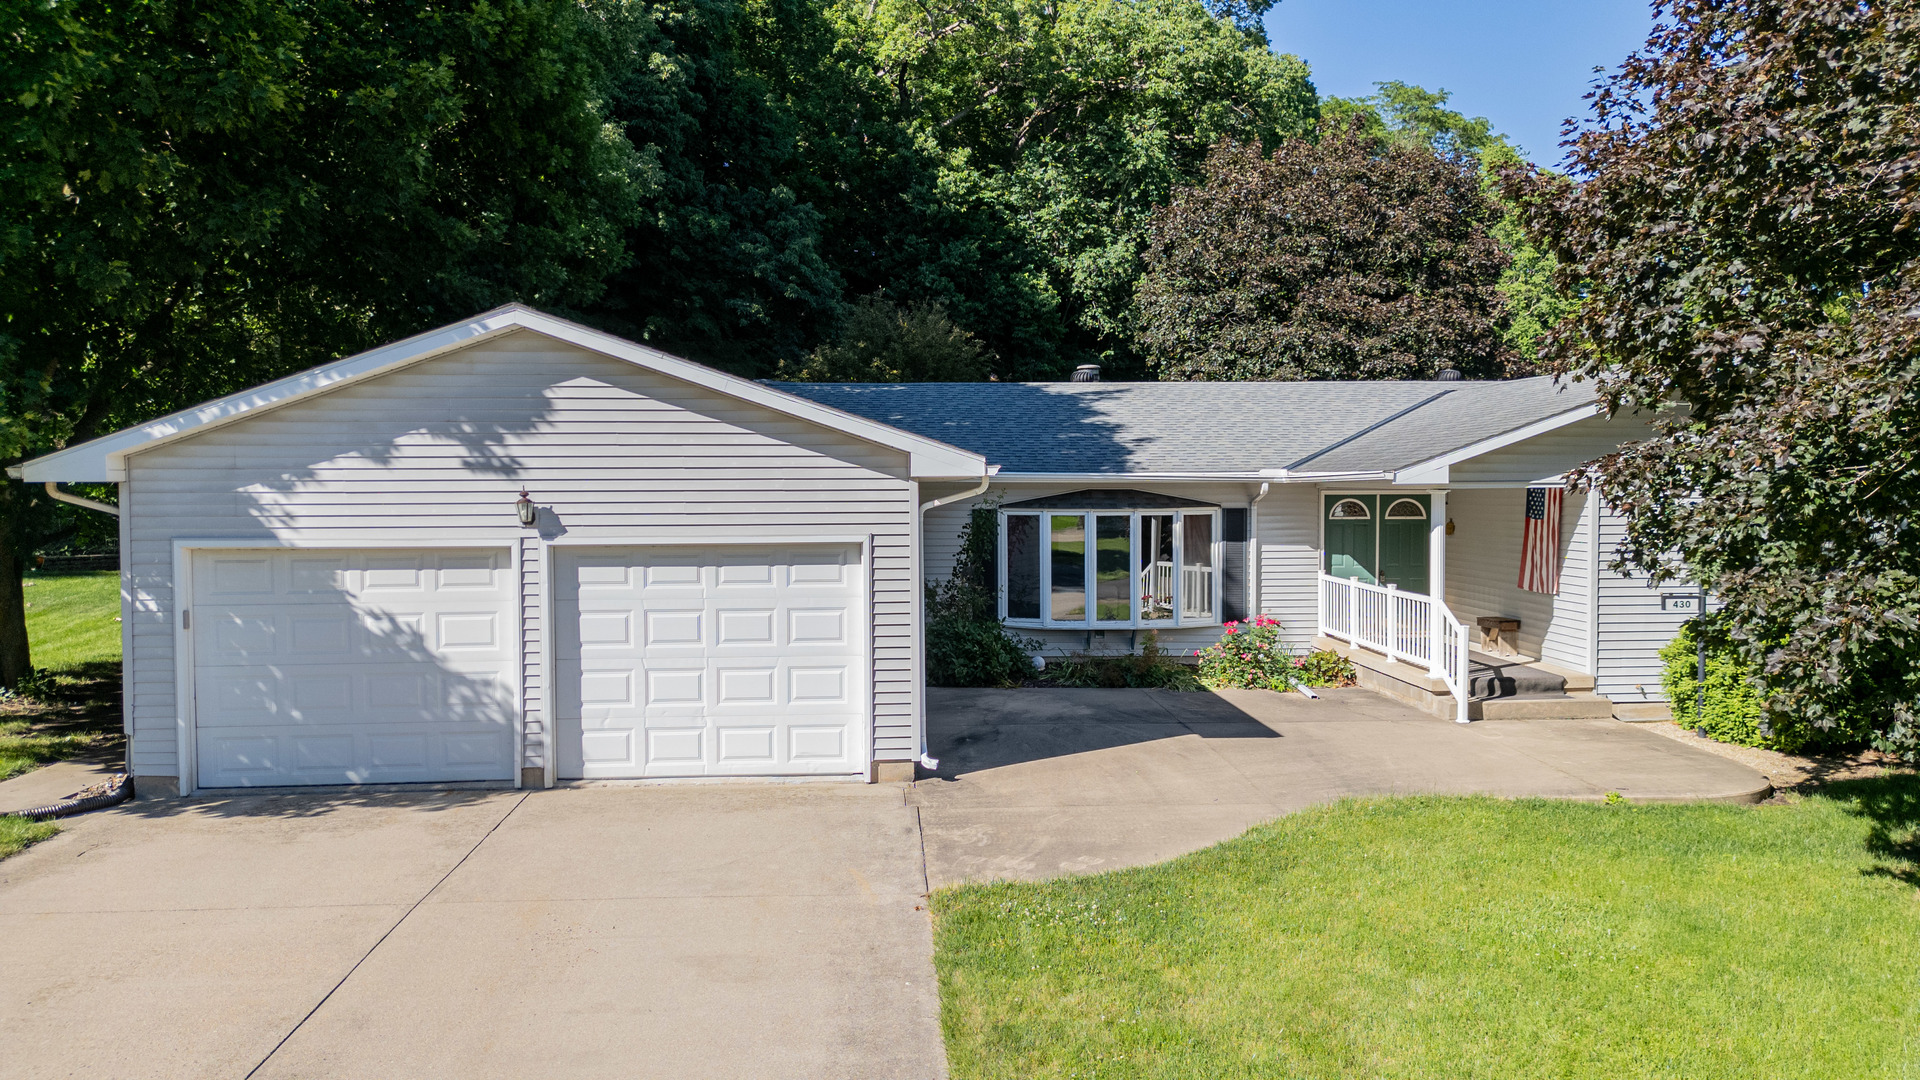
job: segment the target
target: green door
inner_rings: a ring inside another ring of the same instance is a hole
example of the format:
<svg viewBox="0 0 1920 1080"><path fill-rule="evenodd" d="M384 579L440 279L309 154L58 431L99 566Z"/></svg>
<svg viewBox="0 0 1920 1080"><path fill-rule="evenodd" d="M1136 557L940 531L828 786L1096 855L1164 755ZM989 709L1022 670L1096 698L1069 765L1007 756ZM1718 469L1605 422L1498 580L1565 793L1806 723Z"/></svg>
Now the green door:
<svg viewBox="0 0 1920 1080"><path fill-rule="evenodd" d="M1324 501L1324 556L1326 572L1333 576L1358 579L1368 583L1377 583L1378 551L1376 536L1378 497L1370 495L1328 495Z"/></svg>
<svg viewBox="0 0 1920 1080"><path fill-rule="evenodd" d="M1428 592L1428 574L1430 497L1426 495L1378 496L1379 504L1383 507L1379 525L1379 575L1381 583L1397 585L1402 590L1424 594Z"/></svg>

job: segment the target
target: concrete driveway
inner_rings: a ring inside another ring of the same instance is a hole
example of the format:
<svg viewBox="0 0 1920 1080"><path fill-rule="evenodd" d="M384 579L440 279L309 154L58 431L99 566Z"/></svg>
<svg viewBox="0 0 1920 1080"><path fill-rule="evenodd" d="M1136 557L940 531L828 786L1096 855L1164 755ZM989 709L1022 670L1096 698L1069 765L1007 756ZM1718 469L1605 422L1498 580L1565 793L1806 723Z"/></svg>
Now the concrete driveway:
<svg viewBox="0 0 1920 1080"><path fill-rule="evenodd" d="M1263 819L1345 794L1438 791L1590 798L1756 798L1766 785L1752 770L1611 720L1445 723L1362 691L1334 692L1318 703L1294 695L1067 691L935 691L931 716L942 776L912 785L809 784L602 786L536 792L326 793L141 803L68 821L62 834L0 865L0 1075L229 1078L636 1077L922 1078L945 1075L924 893L931 884L990 877L1040 877L1158 861L1228 837Z"/></svg>
<svg viewBox="0 0 1920 1080"><path fill-rule="evenodd" d="M1251 825L1298 809L1352 795L1443 793L1600 800L1610 791L1638 801L1758 801L1771 791L1764 777L1743 766L1612 719L1447 722L1361 689L1321 691L1321 700L1258 690L1195 694L1142 690L935 690L931 699L933 754L941 763L939 778L917 783L908 798L919 808L931 885L990 878L1039 878L1158 862L1237 835Z"/></svg>
<svg viewBox="0 0 1920 1080"><path fill-rule="evenodd" d="M73 820L61 835L0 864L0 1074L9 1077L281 1078L580 1077L944 1077L915 812L904 805L902 785L775 784L580 788L541 792L259 797L147 804Z"/></svg>

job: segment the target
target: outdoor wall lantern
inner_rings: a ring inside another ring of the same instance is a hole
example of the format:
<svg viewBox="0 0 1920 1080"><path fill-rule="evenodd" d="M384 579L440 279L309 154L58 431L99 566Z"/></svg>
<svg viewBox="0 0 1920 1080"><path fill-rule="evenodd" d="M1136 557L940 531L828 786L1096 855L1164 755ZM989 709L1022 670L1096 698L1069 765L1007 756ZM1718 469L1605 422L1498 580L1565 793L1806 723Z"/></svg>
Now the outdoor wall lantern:
<svg viewBox="0 0 1920 1080"><path fill-rule="evenodd" d="M531 527L535 525L537 520L537 509L526 490L522 490L515 505L516 512L519 522L526 527Z"/></svg>

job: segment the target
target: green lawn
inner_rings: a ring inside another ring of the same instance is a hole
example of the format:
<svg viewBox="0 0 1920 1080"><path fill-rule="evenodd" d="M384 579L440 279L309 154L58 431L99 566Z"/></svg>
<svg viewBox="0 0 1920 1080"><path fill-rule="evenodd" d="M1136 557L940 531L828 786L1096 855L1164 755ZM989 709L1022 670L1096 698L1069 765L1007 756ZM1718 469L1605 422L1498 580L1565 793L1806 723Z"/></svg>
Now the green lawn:
<svg viewBox="0 0 1920 1080"><path fill-rule="evenodd" d="M35 843L50 837L59 831L57 826L50 822L37 822L16 816L0 816L0 859L4 859Z"/></svg>
<svg viewBox="0 0 1920 1080"><path fill-rule="evenodd" d="M1766 807L1594 805L1464 798L1420 798L1351 802L1286 817L1234 840L1159 866L1045 883L967 886L935 893L936 952L949 1057L955 1078L1126 1077L1193 1078L1765 1078L1920 1077L1920 779L1906 775L1833 787L1824 795Z"/></svg>
<svg viewBox="0 0 1920 1080"><path fill-rule="evenodd" d="M63 671L85 664L120 660L121 656L119 574L109 571L63 575L29 575L25 581L26 618L33 663L39 669Z"/></svg>
<svg viewBox="0 0 1920 1080"><path fill-rule="evenodd" d="M26 615L32 660L37 669L53 672L21 698L0 702L0 780L45 764L88 752L113 753L121 737L119 711L120 626L118 574L111 572L64 575L30 575L25 582Z"/></svg>

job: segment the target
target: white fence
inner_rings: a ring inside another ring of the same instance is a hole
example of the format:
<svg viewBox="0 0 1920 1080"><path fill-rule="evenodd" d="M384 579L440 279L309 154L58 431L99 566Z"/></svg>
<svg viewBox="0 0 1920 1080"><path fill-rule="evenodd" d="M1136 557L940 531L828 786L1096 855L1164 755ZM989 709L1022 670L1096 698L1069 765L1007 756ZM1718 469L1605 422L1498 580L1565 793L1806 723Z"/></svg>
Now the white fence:
<svg viewBox="0 0 1920 1080"><path fill-rule="evenodd" d="M1318 632L1426 669L1432 676L1441 679L1456 700L1458 722L1467 722L1469 686L1468 637L1464 628L1444 604L1429 596L1320 573Z"/></svg>

